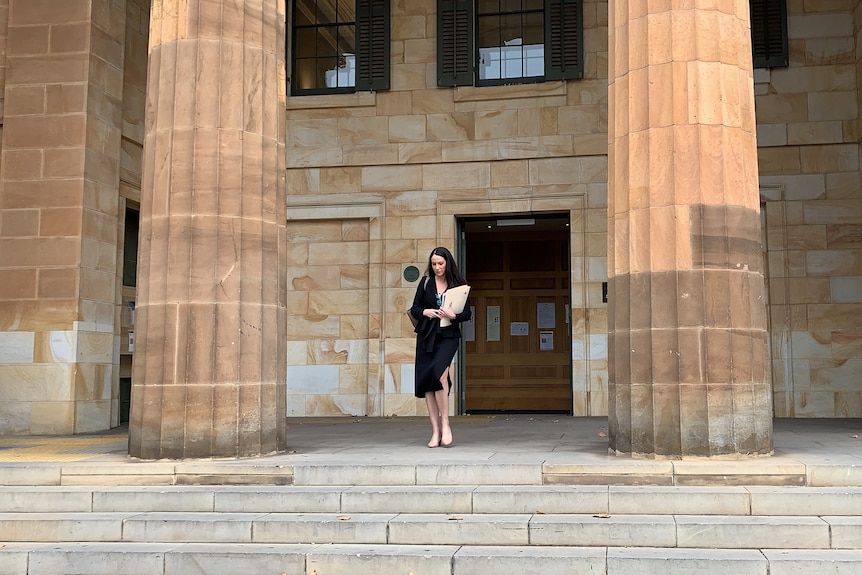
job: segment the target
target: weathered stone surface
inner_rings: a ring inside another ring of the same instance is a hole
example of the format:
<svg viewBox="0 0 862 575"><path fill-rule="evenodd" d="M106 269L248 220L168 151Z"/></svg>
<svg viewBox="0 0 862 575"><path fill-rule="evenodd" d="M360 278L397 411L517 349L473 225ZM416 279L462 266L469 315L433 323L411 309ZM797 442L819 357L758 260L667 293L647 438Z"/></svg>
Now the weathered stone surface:
<svg viewBox="0 0 862 575"><path fill-rule="evenodd" d="M638 1L624 11L611 3L609 22L618 57L611 59L609 158L609 233L608 272L612 297L609 303L609 445L611 453L663 457L771 454L772 450L766 309L763 275L751 72L735 51L720 49L722 43L747 29L740 15L700 9L679 10ZM703 25L694 33L683 33L671 24L688 18ZM636 48L650 38L650 51ZM655 33L667 26L668 34Z"/></svg>
<svg viewBox="0 0 862 575"><path fill-rule="evenodd" d="M130 454L144 459L254 456L283 450L286 443L286 375L284 251L279 247L284 237L284 186L276 171L283 165L284 125L278 107L284 96L277 82L282 41L266 42L266 36L245 35L241 43L234 42L228 24L236 16L245 28L283 31L284 4L269 0L258 11L175 11L171 0L155 2L149 69L197 70L201 73L151 74L147 94L150 113L146 125L145 144L151 152L144 157L141 213L142 259L138 275L141 281L136 309L141 335L135 349L141 359L135 362L130 425ZM218 62L235 59L247 73L218 76ZM177 160L164 165L155 159L163 156ZM212 34L224 34L224 42L214 42Z"/></svg>

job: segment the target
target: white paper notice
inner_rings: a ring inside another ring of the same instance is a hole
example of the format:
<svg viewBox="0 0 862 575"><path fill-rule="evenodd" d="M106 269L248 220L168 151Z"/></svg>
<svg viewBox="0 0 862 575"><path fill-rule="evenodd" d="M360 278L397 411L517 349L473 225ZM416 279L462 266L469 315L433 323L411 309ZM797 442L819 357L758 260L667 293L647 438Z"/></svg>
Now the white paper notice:
<svg viewBox="0 0 862 575"><path fill-rule="evenodd" d="M128 351L130 352L134 352L134 331L129 330L128 335Z"/></svg>
<svg viewBox="0 0 862 575"><path fill-rule="evenodd" d="M515 336L525 336L529 335L529 322L511 322L510 329L510 335Z"/></svg>
<svg viewBox="0 0 862 575"><path fill-rule="evenodd" d="M540 332L540 351L552 351L554 348L554 340L553 342L554 332Z"/></svg>
<svg viewBox="0 0 862 575"><path fill-rule="evenodd" d="M541 302L537 304L537 329L552 329L556 327L555 309L555 305L553 302L545 303Z"/></svg>
<svg viewBox="0 0 862 575"><path fill-rule="evenodd" d="M486 325L487 341L500 341L500 306L487 306Z"/></svg>
<svg viewBox="0 0 862 575"><path fill-rule="evenodd" d="M475 341L475 306L471 306L471 318L468 322L463 322L461 327L462 331L465 341Z"/></svg>

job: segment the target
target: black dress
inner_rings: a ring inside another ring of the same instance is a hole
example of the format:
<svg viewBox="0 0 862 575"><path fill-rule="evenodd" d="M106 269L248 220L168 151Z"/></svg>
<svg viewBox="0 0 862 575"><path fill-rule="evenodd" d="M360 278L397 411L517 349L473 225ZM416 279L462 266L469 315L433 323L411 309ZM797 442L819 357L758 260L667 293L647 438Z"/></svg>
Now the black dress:
<svg viewBox="0 0 862 575"><path fill-rule="evenodd" d="M438 308L435 278L422 279L416 291L411 314L420 321L414 331L417 335L415 365L415 397L422 398L428 392L434 392L443 389L440 380L441 375L450 365L456 353L461 336L460 322L469 321L472 315L469 300L461 313L457 314L449 326L441 327L439 318L429 318L422 315L423 309ZM451 391L452 382L447 373L449 391Z"/></svg>

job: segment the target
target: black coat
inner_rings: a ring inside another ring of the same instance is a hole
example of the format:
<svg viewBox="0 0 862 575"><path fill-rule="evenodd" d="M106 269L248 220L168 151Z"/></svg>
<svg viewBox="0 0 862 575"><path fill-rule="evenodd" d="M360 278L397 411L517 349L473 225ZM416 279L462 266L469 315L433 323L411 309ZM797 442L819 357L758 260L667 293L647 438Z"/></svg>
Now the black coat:
<svg viewBox="0 0 862 575"><path fill-rule="evenodd" d="M431 351L434 341L434 335L444 338L461 338L460 323L471 320L472 314L469 298L461 312L457 314L450 325L441 328L439 318L429 318L422 315L424 309L438 308L436 294L436 285L434 279L425 276L417 287L410 313L419 321L414 331L427 351ZM447 287L458 287L453 285Z"/></svg>

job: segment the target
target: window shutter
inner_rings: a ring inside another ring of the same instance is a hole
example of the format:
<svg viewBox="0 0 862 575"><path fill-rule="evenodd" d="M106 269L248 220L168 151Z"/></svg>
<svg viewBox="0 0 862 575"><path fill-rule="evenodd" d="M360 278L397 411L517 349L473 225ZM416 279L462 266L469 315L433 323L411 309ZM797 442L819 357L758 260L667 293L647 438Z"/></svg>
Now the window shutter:
<svg viewBox="0 0 862 575"><path fill-rule="evenodd" d="M361 91L378 90L388 90L390 86L390 0L356 0L356 89Z"/></svg>
<svg viewBox="0 0 862 575"><path fill-rule="evenodd" d="M473 0L438 0L438 33L438 86L473 85L473 58L475 57L473 47L473 31L475 24L473 14Z"/></svg>
<svg viewBox="0 0 862 575"><path fill-rule="evenodd" d="M753 56L753 64L755 68L774 67L783 67L788 65L788 52L786 0L750 0L751 33Z"/></svg>
<svg viewBox="0 0 862 575"><path fill-rule="evenodd" d="M545 80L551 80L583 78L583 33L582 0L547 0L545 13L546 47Z"/></svg>

